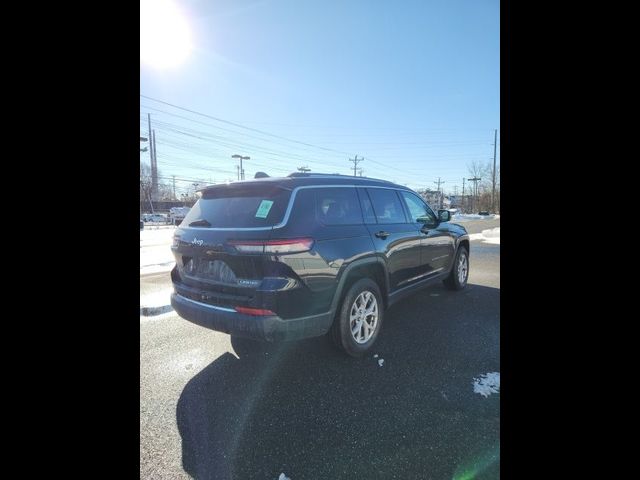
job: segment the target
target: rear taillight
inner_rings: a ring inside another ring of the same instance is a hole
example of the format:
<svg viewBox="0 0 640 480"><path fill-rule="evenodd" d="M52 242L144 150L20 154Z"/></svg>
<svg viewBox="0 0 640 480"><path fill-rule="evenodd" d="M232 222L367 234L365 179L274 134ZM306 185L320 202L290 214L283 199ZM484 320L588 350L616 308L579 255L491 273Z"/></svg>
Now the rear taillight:
<svg viewBox="0 0 640 480"><path fill-rule="evenodd" d="M276 314L270 310L265 309L261 309L246 307L242 307L238 306L234 307L237 312L248 315L257 316L272 316Z"/></svg>
<svg viewBox="0 0 640 480"><path fill-rule="evenodd" d="M239 252L248 253L264 253L273 254L296 253L302 252L310 250L313 244L313 239L309 238L296 238L292 239L262 240L232 240L227 242Z"/></svg>

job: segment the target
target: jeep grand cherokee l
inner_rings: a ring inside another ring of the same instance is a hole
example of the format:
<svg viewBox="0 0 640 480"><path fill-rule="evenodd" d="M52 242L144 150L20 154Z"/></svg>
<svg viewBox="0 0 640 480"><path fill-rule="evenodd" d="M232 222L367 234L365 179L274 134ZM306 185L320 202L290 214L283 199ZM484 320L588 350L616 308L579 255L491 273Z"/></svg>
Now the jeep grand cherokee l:
<svg viewBox="0 0 640 480"><path fill-rule="evenodd" d="M172 248L177 263L171 274L174 290L170 302L180 316L199 325L237 336L272 341L300 339L329 333L336 345L352 356L360 356L371 348L381 331L385 308L428 284L440 280L452 290L465 288L469 271L469 236L462 226L449 223L450 212L441 209L437 216L420 196L408 188L387 181L351 176L294 173L284 178L263 178L210 186L199 191L200 197L176 231Z"/></svg>

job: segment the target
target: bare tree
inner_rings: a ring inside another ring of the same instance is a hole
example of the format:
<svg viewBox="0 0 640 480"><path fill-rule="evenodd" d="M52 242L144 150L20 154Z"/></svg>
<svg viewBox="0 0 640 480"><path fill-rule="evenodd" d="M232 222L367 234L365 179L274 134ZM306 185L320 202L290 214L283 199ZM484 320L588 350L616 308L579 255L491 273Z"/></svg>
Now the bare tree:
<svg viewBox="0 0 640 480"><path fill-rule="evenodd" d="M141 161L140 164L140 192L141 210L143 202L148 207L150 207L149 202L151 198L152 184L151 168L149 164ZM173 195L173 186L165 182L158 182L158 196L157 200L162 201L169 201L174 200ZM162 177L162 173L158 169L158 177Z"/></svg>
<svg viewBox="0 0 640 480"><path fill-rule="evenodd" d="M474 200L473 204L476 210L480 211L484 210L488 211L491 209L491 205L493 170L493 165L492 161L483 162L475 160L466 165L470 178L481 178L477 185L477 192L470 191L472 195L477 194L477 196ZM496 210L499 210L499 164L496 167ZM471 183L469 188L473 188L473 183Z"/></svg>
<svg viewBox="0 0 640 480"><path fill-rule="evenodd" d="M141 161L140 162L140 211L141 213L147 209L152 210L151 197L152 184L151 179L151 169L149 165Z"/></svg>

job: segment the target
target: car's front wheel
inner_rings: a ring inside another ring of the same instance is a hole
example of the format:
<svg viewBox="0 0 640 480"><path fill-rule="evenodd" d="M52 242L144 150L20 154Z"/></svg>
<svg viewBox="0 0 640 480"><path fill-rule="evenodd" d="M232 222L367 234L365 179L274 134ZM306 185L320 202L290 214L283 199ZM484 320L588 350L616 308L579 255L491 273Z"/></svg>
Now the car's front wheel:
<svg viewBox="0 0 640 480"><path fill-rule="evenodd" d="M449 275L443 282L448 289L455 290L459 290L464 288L467 283L469 272L469 257L467 248L464 246L460 246L457 251L453 266Z"/></svg>
<svg viewBox="0 0 640 480"><path fill-rule="evenodd" d="M331 332L334 343L348 354L354 357L360 357L370 350L378 337L383 322L383 303L379 287L374 281L368 278L363 278L354 283L349 289L343 300L342 304L334 321Z"/></svg>

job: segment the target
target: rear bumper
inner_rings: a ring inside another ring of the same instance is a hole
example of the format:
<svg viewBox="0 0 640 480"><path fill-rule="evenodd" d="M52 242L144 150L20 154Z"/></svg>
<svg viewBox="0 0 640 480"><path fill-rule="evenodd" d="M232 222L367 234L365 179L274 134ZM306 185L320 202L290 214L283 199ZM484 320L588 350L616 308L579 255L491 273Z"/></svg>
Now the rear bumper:
<svg viewBox="0 0 640 480"><path fill-rule="evenodd" d="M294 340L324 335L330 328L334 315L330 312L317 315L288 319L283 319L278 316L254 316L239 313L229 308L209 305L189 299L173 292L171 296L171 303L175 311L183 318L201 326L214 330L238 336L269 341Z"/></svg>

